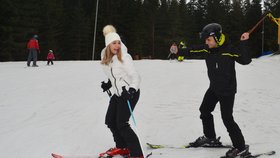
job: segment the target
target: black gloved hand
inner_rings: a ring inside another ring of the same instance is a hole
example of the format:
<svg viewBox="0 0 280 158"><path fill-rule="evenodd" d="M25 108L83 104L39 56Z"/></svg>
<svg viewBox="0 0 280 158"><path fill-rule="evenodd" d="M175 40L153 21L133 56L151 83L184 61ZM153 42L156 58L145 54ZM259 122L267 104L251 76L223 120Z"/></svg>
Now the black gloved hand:
<svg viewBox="0 0 280 158"><path fill-rule="evenodd" d="M129 100L133 99L134 95L136 92L137 91L133 88L129 88L128 92L125 88L126 87L122 87L122 91L123 90L121 95L125 100Z"/></svg>
<svg viewBox="0 0 280 158"><path fill-rule="evenodd" d="M112 86L111 82L108 78L108 82L106 84L103 80L101 83L101 87L103 90L104 93L105 91L109 90Z"/></svg>

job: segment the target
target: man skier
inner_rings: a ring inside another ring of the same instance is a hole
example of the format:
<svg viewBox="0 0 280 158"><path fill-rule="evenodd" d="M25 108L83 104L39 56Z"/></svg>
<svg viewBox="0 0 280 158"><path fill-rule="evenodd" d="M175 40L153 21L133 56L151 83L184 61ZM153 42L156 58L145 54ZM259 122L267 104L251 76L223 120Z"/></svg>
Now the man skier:
<svg viewBox="0 0 280 158"><path fill-rule="evenodd" d="M28 55L27 64L28 68L30 65L32 59L33 61L33 65L31 66L35 67L38 67L37 63L36 65L38 53L40 53L40 50L38 40L38 35L34 35L33 38L30 39L27 44Z"/></svg>
<svg viewBox="0 0 280 158"><path fill-rule="evenodd" d="M236 81L235 62L244 65L251 63L251 56L249 52L248 45L249 33L243 33L240 39L240 44L236 47L230 44L223 33L221 25L216 23L210 23L204 27L200 35L201 39L205 40L205 45L189 47L187 49L183 54L179 54L179 56L200 54L198 55L203 55L206 62L208 72L208 76L210 81L210 85L204 96L202 103L199 109L201 114L200 117L202 121L204 135L189 144L194 147L207 146L218 146L222 144L217 137L216 139L216 132L215 134L213 115L210 113L213 112L217 103L220 102L220 107L222 119L225 126L226 127L234 147L227 152L223 158L234 158L238 156L244 158L251 155L249 151L249 146L245 145L245 141L242 133L239 127L233 117L233 108L237 84Z"/></svg>

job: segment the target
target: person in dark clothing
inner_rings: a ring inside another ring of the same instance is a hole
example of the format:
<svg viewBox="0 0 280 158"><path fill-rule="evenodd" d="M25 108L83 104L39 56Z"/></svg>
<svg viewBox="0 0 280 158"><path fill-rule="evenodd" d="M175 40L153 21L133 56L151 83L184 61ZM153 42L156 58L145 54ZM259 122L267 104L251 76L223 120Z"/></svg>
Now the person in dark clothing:
<svg viewBox="0 0 280 158"><path fill-rule="evenodd" d="M226 152L226 158L233 158L239 155L244 156L250 155L249 146L245 145L245 141L242 133L239 127L233 117L233 108L237 84L236 79L235 62L244 65L250 64L251 60L250 50L248 46L249 33L244 32L241 36L239 45L235 47L228 41L223 33L221 25L216 23L212 23L205 26L200 34L201 39L205 40L205 45L188 47L186 51L179 56L187 55L193 55L197 54L202 55L206 62L208 72L208 76L210 81L210 85L204 96L202 103L199 109L201 114L200 117L202 121L204 135L189 144L195 147L202 146L214 146L220 143L216 136L214 125L213 115L211 114L214 110L217 103L220 102L220 109L223 122L228 132L234 147Z"/></svg>
<svg viewBox="0 0 280 158"><path fill-rule="evenodd" d="M178 51L178 56L177 60L181 62L184 60L184 55L182 55L186 50L187 48L185 42L181 41L179 44Z"/></svg>
<svg viewBox="0 0 280 158"><path fill-rule="evenodd" d="M35 67L38 67L37 63L36 65L37 60L37 56L39 52L40 54L40 50L38 40L38 35L34 35L33 38L30 39L27 44L27 50L29 54L28 53L27 65L29 68L31 61L32 59L33 61L33 65L31 66Z"/></svg>
<svg viewBox="0 0 280 158"><path fill-rule="evenodd" d="M141 79L139 75L134 66L132 58L127 52L127 48L122 42L120 36L116 32L115 27L108 25L104 27L103 31L105 38L105 43L106 47L102 50L101 55L101 62L103 69L105 73L108 78L108 83L102 82L101 88L103 89L103 92L107 92L112 91L113 96L111 98L106 115L105 119L105 123L112 132L116 147L113 148L99 155L100 157L109 156L114 157L112 156L118 155L127 156L131 158L144 158L142 149L138 138L136 134L130 126L129 121L131 114L129 107L130 104L132 111L135 107L139 99L140 93L140 88L139 88Z"/></svg>

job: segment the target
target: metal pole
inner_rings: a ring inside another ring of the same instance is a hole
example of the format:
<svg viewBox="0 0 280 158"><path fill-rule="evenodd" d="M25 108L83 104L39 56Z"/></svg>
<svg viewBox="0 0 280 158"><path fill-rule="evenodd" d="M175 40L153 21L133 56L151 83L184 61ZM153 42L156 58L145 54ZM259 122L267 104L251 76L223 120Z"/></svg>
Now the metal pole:
<svg viewBox="0 0 280 158"><path fill-rule="evenodd" d="M278 21L278 54L280 54L280 18L275 19Z"/></svg>
<svg viewBox="0 0 280 158"><path fill-rule="evenodd" d="M93 48L92 60L94 60L95 48L96 34L97 22L98 12L98 8L99 0L97 0L96 4L96 8L95 21L94 33Z"/></svg>
<svg viewBox="0 0 280 158"><path fill-rule="evenodd" d="M264 22L263 20L262 33L262 55L264 51Z"/></svg>

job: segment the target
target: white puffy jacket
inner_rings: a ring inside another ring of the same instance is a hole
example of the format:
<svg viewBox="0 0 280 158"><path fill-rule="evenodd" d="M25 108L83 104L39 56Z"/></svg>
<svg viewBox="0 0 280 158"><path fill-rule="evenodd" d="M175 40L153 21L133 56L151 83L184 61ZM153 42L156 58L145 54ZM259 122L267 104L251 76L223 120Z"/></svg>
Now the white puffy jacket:
<svg viewBox="0 0 280 158"><path fill-rule="evenodd" d="M133 88L136 89L136 92L139 88L141 79L134 66L132 58L127 52L127 50L126 46L122 43L121 42L122 55L123 63L122 63L118 60L117 55L113 55L112 62L108 65L102 65L104 71L106 75L110 80L112 84L112 86L111 90L112 94L116 94L117 96L121 96L122 91L122 87L125 86L128 91L129 88ZM104 55L106 47L104 48L101 53L101 58L102 60Z"/></svg>

